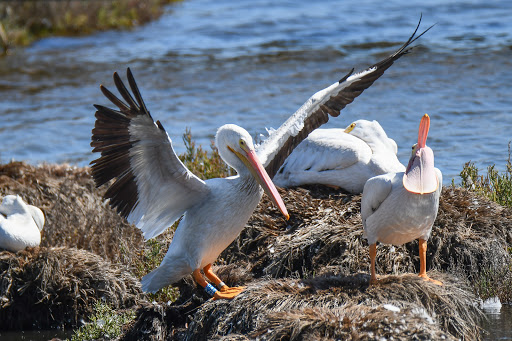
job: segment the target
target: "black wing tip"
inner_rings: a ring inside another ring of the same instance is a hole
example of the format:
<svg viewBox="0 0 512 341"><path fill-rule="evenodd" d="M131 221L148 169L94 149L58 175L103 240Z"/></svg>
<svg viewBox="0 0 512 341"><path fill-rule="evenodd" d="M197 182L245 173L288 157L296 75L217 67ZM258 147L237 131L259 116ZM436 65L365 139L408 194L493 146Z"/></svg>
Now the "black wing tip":
<svg viewBox="0 0 512 341"><path fill-rule="evenodd" d="M351 71L350 71L343 77L337 82L340 83L341 83L347 80L349 76L350 77L352 75L355 69L356 68L352 68Z"/></svg>
<svg viewBox="0 0 512 341"><path fill-rule="evenodd" d="M421 37L436 25L436 23L435 23L423 31L423 32L416 36L422 21L422 13L420 13L420 17L416 27L415 29L409 38L392 56L393 57L399 57L410 52L413 47L409 46Z"/></svg>
<svg viewBox="0 0 512 341"><path fill-rule="evenodd" d="M159 120L157 120L156 123L157 127L161 130L165 132L166 131L165 129Z"/></svg>

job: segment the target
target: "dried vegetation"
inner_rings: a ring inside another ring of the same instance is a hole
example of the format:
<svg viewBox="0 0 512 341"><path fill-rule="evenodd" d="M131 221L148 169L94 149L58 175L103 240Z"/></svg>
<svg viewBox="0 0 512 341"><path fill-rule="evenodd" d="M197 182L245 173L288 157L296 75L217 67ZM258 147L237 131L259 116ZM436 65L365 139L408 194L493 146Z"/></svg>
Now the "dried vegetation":
<svg viewBox="0 0 512 341"><path fill-rule="evenodd" d="M7 252L0 253L0 290L2 329L30 328L30 323L43 328L55 326L76 327L90 316L96 302L101 301L115 309L133 309L136 317L125 329L120 339L187 340L250 340L258 338L269 340L334 340L338 339L369 340L392 336L396 339L454 339L477 340L482 336L477 326L480 315L476 299L498 295L503 302L512 300L511 252L512 240L512 210L459 188L446 188L443 193L427 256L431 276L444 282L444 287L432 285L411 274L418 272L419 262L417 241L398 247L378 246L377 271L382 277L382 284L376 287L368 287L368 245L362 237L360 214L360 197L319 186L280 190L292 218L286 222L265 196L239 238L222 254L215 269L228 285L247 285L247 290L232 301L211 301L188 277L178 282L179 296L171 305L162 297L148 297L142 294L137 279L163 256L172 237L172 230L150 243L144 243L139 230L122 221L101 199L102 190L96 189L87 169L47 165L35 167L18 162L0 166L0 195L17 192L29 203L44 208L47 219L40 248L30 249L14 254ZM26 316L15 321L12 316Z"/></svg>

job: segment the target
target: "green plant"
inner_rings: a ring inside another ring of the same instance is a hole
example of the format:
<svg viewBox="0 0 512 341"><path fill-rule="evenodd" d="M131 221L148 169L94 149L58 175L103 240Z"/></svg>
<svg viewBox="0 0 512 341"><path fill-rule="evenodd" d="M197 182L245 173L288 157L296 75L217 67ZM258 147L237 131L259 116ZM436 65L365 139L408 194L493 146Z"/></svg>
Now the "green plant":
<svg viewBox="0 0 512 341"><path fill-rule="evenodd" d="M203 179L207 179L221 177L226 177L234 174L234 172L221 158L216 147L212 141L210 146L211 148L211 154L204 150L200 144L198 147L192 139L191 131L188 127L183 136L183 141L186 148L186 152L178 157L187 167L187 168L197 176Z"/></svg>
<svg viewBox="0 0 512 341"><path fill-rule="evenodd" d="M135 319L135 311L130 311L123 313L116 311L106 304L98 301L94 307L93 315L90 318L90 322L76 330L72 336L71 341L92 340L101 338L108 339L112 339L121 335L122 327Z"/></svg>
<svg viewBox="0 0 512 341"><path fill-rule="evenodd" d="M2 48L6 51L10 46L27 45L38 39L53 35L78 35L89 34L93 32L112 29L127 29L146 23L159 17L163 12L163 7L176 0L124 0L112 1L108 0L86 1L79 0L57 1L10 1L0 2L0 53Z"/></svg>
<svg viewBox="0 0 512 341"><path fill-rule="evenodd" d="M166 249L163 244L163 242L158 239L154 238L147 241L145 246L134 265L135 269L135 275L140 278L145 275L148 271L156 268L162 261L166 253ZM154 301L163 302L174 302L180 297L179 288L168 286L163 288L154 294L148 294L149 298ZM175 230L177 223L175 223L171 228L171 230Z"/></svg>
<svg viewBox="0 0 512 341"><path fill-rule="evenodd" d="M505 171L501 175L494 165L492 165L487 168L487 175L480 175L477 167L471 162L466 163L460 174L462 181L462 187L468 189L485 196L498 203L505 206L512 207L512 174L511 151L511 144L509 141L508 148L508 158Z"/></svg>

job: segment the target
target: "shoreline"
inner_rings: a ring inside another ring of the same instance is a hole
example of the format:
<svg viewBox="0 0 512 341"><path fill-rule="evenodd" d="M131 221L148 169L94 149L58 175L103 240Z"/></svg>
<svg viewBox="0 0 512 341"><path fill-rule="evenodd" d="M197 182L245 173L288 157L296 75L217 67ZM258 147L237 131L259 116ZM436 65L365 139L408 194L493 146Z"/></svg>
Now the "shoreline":
<svg viewBox="0 0 512 341"><path fill-rule="evenodd" d="M78 0L71 1L25 2L12 2L0 3L0 56L6 54L14 48L24 47L44 38L54 36L79 36L91 34L100 31L129 29L140 26L157 19L164 13L164 7L181 0L169 0L127 1L123 0L115 2L102 0L98 0L91 3Z"/></svg>

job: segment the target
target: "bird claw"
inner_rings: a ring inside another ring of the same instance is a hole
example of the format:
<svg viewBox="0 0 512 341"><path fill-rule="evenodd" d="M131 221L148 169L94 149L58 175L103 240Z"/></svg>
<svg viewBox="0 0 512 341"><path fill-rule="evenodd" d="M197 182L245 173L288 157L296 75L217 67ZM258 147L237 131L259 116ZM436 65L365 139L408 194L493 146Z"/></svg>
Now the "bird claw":
<svg viewBox="0 0 512 341"><path fill-rule="evenodd" d="M418 276L422 278L423 280L432 282L434 284L441 286L443 286L443 283L437 280L431 278L426 274L419 274Z"/></svg>
<svg viewBox="0 0 512 341"><path fill-rule="evenodd" d="M228 287L227 289L223 290L217 291L212 298L212 300L224 299L228 299L228 300L232 299L241 293L245 288L246 287Z"/></svg>

